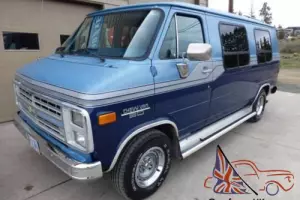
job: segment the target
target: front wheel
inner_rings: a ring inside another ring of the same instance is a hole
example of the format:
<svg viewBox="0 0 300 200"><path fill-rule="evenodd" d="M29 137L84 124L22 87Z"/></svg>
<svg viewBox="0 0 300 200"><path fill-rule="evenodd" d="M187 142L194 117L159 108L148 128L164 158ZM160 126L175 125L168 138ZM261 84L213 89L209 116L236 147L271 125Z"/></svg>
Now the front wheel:
<svg viewBox="0 0 300 200"><path fill-rule="evenodd" d="M264 113L265 107L267 100L267 96L265 90L262 90L259 95L257 99L253 105L253 111L257 112L255 113L257 114L248 121L252 122L258 122L262 117Z"/></svg>
<svg viewBox="0 0 300 200"><path fill-rule="evenodd" d="M169 171L171 164L171 146L169 138L163 133L157 130L151 130L137 137L130 143L122 154L120 159L114 168L111 175L113 184L121 195L128 199L143 199L153 194L163 183Z"/></svg>

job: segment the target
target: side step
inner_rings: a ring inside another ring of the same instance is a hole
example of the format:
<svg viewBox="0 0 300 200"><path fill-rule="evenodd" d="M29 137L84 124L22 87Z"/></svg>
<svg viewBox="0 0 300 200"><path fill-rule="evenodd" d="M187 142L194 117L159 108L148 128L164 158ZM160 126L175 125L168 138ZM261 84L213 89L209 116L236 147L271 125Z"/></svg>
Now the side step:
<svg viewBox="0 0 300 200"><path fill-rule="evenodd" d="M252 112L252 106L250 106L235 113L213 124L186 138L181 141L180 142L180 147L183 159L189 156L202 148L211 142L217 139L228 132L240 125L251 118L256 115L256 112Z"/></svg>

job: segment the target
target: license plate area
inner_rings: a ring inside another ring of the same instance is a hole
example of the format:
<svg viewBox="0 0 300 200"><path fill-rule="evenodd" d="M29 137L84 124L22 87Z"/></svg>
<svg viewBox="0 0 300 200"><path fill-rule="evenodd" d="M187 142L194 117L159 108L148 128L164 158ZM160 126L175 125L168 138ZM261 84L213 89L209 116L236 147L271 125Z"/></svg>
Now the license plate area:
<svg viewBox="0 0 300 200"><path fill-rule="evenodd" d="M28 134L29 142L30 146L39 154L40 154L39 144L38 143L33 137Z"/></svg>

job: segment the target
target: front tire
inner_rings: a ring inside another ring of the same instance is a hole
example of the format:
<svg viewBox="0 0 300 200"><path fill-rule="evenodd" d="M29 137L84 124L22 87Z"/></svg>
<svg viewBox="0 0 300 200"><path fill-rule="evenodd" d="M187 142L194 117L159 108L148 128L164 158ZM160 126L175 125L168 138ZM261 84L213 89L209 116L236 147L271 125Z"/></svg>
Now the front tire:
<svg viewBox="0 0 300 200"><path fill-rule="evenodd" d="M250 122L254 122L252 123L260 121L263 116L265 108L265 107L267 100L267 96L265 90L262 90L259 95L253 106L253 111L257 112L255 113L257 114L248 121Z"/></svg>
<svg viewBox="0 0 300 200"><path fill-rule="evenodd" d="M169 171L171 164L171 144L169 138L165 134L158 130L153 129L144 133L140 136L134 138L132 142L127 146L113 170L111 174L112 182L119 193L126 198L136 200L143 199L153 194L163 183Z"/></svg>

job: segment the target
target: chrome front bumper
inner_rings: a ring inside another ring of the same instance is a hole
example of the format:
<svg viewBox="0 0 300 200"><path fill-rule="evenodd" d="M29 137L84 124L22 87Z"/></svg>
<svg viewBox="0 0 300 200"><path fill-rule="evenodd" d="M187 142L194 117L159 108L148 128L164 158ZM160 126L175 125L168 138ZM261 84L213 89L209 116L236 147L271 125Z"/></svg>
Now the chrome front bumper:
<svg viewBox="0 0 300 200"><path fill-rule="evenodd" d="M17 114L14 119L14 123L22 135L29 141L28 134L32 137L38 142L40 153L44 156L60 169L68 175L74 179L79 180L90 180L100 178L103 176L102 167L101 162L89 163L81 163L72 159L68 158L61 152L51 147L46 141L21 119L19 115Z"/></svg>

